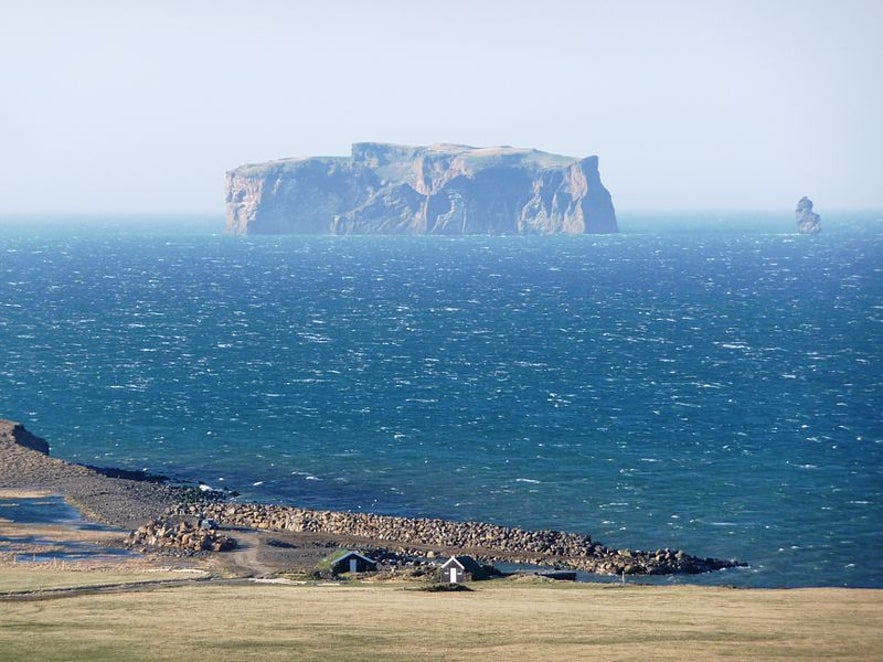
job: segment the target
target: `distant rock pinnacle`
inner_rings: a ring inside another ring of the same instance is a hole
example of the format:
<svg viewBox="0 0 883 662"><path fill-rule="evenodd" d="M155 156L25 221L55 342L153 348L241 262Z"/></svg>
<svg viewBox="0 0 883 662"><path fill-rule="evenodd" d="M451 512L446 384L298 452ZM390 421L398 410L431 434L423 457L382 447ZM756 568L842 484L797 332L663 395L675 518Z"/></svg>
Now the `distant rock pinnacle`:
<svg viewBox="0 0 883 662"><path fill-rule="evenodd" d="M808 197L804 196L799 200L795 211L798 229L798 233L812 235L820 233L821 227L820 216L813 212L813 203Z"/></svg>

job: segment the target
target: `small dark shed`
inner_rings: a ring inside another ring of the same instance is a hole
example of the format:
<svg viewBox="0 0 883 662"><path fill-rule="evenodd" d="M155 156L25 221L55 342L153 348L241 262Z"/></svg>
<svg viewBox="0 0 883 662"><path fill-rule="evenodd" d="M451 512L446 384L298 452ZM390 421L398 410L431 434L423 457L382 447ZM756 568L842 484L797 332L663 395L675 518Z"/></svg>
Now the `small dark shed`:
<svg viewBox="0 0 883 662"><path fill-rule="evenodd" d="M444 581L452 584L464 582L464 581L488 579L492 575L493 571L492 566L482 565L473 558L467 555L451 556L442 566Z"/></svg>
<svg viewBox="0 0 883 662"><path fill-rule="evenodd" d="M363 555L357 552L348 550L341 550L330 559L330 569L335 574L363 572L371 572L377 570L377 561Z"/></svg>

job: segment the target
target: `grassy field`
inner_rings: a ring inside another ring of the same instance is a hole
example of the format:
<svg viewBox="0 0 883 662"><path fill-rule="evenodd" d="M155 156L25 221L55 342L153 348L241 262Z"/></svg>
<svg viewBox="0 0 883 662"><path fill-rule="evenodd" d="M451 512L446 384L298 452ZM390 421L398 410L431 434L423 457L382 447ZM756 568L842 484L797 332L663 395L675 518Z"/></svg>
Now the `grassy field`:
<svg viewBox="0 0 883 662"><path fill-rule="evenodd" d="M209 583L117 593L0 602L0 660L243 659L401 660L424 659L473 660L477 659L564 660L597 658L606 660L761 659L883 659L883 591L814 589L795 590L738 590L717 588L555 584L530 585L504 580L474 584L472 592L430 593L395 585L298 586L277 584L230 585Z"/></svg>

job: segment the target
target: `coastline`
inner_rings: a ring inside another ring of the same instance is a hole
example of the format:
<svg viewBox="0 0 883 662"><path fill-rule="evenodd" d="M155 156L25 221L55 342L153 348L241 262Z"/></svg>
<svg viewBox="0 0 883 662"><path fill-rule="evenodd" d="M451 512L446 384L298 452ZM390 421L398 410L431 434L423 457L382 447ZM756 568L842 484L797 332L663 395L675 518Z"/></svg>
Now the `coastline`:
<svg viewBox="0 0 883 662"><path fill-rule="evenodd" d="M0 598L6 618L0 636L0 659L67 659L73 638L85 660L117 660L121 650L139 659L178 659L217 651L275 659L474 659L479 656L501 659L715 659L734 655L754 659L831 657L846 660L876 659L883 650L883 603L881 590L836 588L752 589L682 585L657 586L630 579L628 584L560 582L528 575L471 583L465 591L430 591L427 577L400 571L382 579L358 574L336 579L291 574L300 562L305 570L340 545L365 544L368 538L308 529L350 522L348 513L308 511L272 505L199 502L176 505L178 497L192 495L192 489L110 476L100 471L54 459L10 440L10 428L0 421L0 496L21 499L63 494L91 520L122 525L151 512L168 522L169 502L184 521L205 509L231 521L223 528L240 543L234 551L181 556L155 552L75 563L18 561L0 553ZM121 545L125 529L77 534L66 525L20 525L17 531L61 541L68 537ZM286 530L271 520L285 517L303 523L302 531ZM464 532L477 524L428 520L421 526L464 526ZM0 542L16 526L0 519ZM387 518L386 525L402 525L398 518ZM106 631L108 621L116 624L112 636Z"/></svg>
<svg viewBox="0 0 883 662"><path fill-rule="evenodd" d="M141 552L185 556L203 552L223 554L236 547L256 546L253 562L263 557L259 570L307 569L316 559L316 550L336 545L369 549L396 564L412 563L415 559L467 554L489 563L501 562L563 568L602 575L633 575L694 574L741 566L737 561L697 557L680 550L614 550L592 540L591 536L549 530L531 531L482 523L317 510L270 504L242 504L220 499L218 493L203 493L197 488L165 484L156 478L119 470L90 467L50 457L47 443L17 423L0 419L0 488L47 491L60 494L90 520L133 532L124 540L127 547ZM212 521L216 529L206 534L194 535L204 521Z"/></svg>
<svg viewBox="0 0 883 662"><path fill-rule="evenodd" d="M85 517L96 522L125 529L135 528L147 520L159 515L181 499L183 489L153 481L117 478L101 473L102 470L51 457L28 445L22 444L22 440L38 439L19 424L0 418L0 488L31 490L61 494L72 505L82 512Z"/></svg>

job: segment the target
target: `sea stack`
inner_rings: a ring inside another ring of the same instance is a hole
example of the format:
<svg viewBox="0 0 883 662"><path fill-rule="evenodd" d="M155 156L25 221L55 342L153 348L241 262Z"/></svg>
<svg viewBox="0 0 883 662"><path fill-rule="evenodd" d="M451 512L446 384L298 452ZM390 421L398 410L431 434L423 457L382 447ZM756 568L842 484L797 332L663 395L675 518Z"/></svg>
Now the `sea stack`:
<svg viewBox="0 0 883 662"><path fill-rule="evenodd" d="M813 212L813 203L808 197L804 196L799 200L795 211L798 229L799 234L815 235L819 233L821 229L820 216Z"/></svg>
<svg viewBox="0 0 883 662"><path fill-rule="evenodd" d="M355 143L349 157L294 158L241 166L226 174L227 231L236 234L335 234L500 235L611 233L619 231L610 194L600 181L597 155L580 159L509 146L481 148L447 144L409 146L379 143Z"/></svg>

